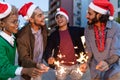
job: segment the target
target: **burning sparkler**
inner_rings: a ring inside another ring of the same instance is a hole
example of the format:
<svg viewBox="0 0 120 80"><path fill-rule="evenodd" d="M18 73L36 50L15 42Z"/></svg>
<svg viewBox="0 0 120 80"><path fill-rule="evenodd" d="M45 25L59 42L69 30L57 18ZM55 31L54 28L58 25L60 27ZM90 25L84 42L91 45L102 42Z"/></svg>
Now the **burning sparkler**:
<svg viewBox="0 0 120 80"><path fill-rule="evenodd" d="M87 62L88 58L88 56L82 52L78 54L81 56L77 59L77 62L83 63Z"/></svg>

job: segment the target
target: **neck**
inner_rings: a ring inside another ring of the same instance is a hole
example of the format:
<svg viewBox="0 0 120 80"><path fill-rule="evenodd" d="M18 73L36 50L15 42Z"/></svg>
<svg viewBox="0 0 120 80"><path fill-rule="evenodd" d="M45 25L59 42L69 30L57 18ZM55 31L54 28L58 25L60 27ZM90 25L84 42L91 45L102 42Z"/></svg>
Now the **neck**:
<svg viewBox="0 0 120 80"><path fill-rule="evenodd" d="M64 26L59 26L59 30L62 31L67 30L68 26L66 25Z"/></svg>
<svg viewBox="0 0 120 80"><path fill-rule="evenodd" d="M5 29L4 31L5 33L11 36L12 34L13 33L7 32Z"/></svg>
<svg viewBox="0 0 120 80"><path fill-rule="evenodd" d="M40 28L39 26L32 24L31 23L31 28L32 26L33 30L37 32Z"/></svg>
<svg viewBox="0 0 120 80"><path fill-rule="evenodd" d="M94 25L97 26L98 30L101 30L101 27L103 23L99 22L98 22Z"/></svg>

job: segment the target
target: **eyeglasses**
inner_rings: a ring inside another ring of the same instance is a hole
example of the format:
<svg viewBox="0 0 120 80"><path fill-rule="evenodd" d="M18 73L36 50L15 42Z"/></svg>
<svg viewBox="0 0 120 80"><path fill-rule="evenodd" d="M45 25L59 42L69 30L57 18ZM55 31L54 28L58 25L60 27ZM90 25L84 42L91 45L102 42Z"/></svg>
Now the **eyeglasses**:
<svg viewBox="0 0 120 80"><path fill-rule="evenodd" d="M16 21L11 21L12 24L19 24L20 22L20 20L14 20Z"/></svg>
<svg viewBox="0 0 120 80"><path fill-rule="evenodd" d="M20 20L12 20L14 21L11 20L6 21L9 22L11 25L11 23L16 25L17 24L21 23L20 22Z"/></svg>

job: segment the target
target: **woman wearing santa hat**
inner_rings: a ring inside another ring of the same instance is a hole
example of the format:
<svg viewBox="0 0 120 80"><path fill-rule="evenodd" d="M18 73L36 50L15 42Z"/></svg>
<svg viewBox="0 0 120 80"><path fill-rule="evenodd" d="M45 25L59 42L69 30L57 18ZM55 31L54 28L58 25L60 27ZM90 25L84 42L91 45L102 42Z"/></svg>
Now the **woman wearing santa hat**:
<svg viewBox="0 0 120 80"><path fill-rule="evenodd" d="M91 76L92 79L90 80L120 80L120 66L118 60L119 60L120 52L120 24L119 24L113 20L114 8L112 4L107 0L93 0L90 4L88 9L88 13L87 13L86 17L88 20L88 27L86 27L85 32L86 44L86 48L85 50L89 57L89 61L88 62L90 66Z"/></svg>
<svg viewBox="0 0 120 80"><path fill-rule="evenodd" d="M79 68L80 66L77 62L77 57L74 55L79 55L80 52L84 52L84 49L82 44L81 39L80 37L84 35L84 28L82 28L71 26L68 25L69 21L69 19L67 11L63 8L59 8L58 7L57 12L55 16L55 19L57 23L58 26L57 26L56 30L52 33L51 34L48 38L48 42L45 52L44 57L47 62L51 65L54 64L55 60L59 61L60 63L60 67L59 65L57 69L56 67L56 76L57 80L66 80L67 76L70 75L71 79L72 80L80 80L82 76L83 73L81 72ZM61 73L61 69L63 69L63 73ZM86 71L81 70L84 72ZM58 56L61 55L61 57Z"/></svg>
<svg viewBox="0 0 120 80"><path fill-rule="evenodd" d="M17 75L23 75L23 74L33 77L35 77L41 74L42 72L43 71L36 68L27 68L21 67L17 65L15 67L14 62L15 64L16 43L14 33L15 35L18 31L18 26L19 22L18 17L18 11L16 7L9 4L8 3L0 2L0 25L1 29L0 36L0 80L11 80L11 78L15 77Z"/></svg>

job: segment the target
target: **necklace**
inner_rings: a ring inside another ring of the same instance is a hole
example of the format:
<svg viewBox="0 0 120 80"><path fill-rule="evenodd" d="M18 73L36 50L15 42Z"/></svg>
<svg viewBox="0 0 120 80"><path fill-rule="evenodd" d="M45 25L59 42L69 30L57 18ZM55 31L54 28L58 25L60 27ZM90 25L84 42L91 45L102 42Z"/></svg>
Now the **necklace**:
<svg viewBox="0 0 120 80"><path fill-rule="evenodd" d="M102 30L98 30L98 27L94 25L94 30L96 42L97 47L100 52L104 51L105 47L105 24L102 24L101 29Z"/></svg>

